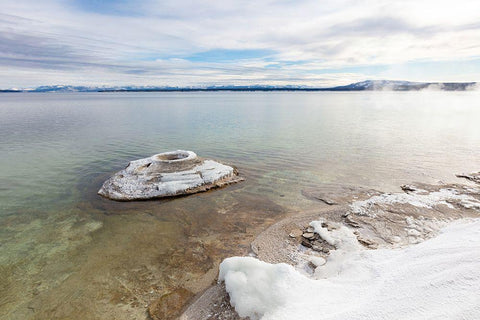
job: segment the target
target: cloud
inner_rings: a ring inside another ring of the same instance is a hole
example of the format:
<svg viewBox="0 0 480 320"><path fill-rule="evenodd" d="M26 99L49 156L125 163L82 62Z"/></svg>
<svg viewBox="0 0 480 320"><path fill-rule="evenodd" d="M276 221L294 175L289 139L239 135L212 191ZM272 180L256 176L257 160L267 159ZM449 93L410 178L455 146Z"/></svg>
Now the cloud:
<svg viewBox="0 0 480 320"><path fill-rule="evenodd" d="M142 84L165 85L175 83L179 85L274 83L316 85L344 84L349 81L366 76L370 78L411 76L407 80L430 81L477 80L478 73L464 70L478 70L480 62L480 12L476 1L462 0L454 2L424 0L410 1L365 0L361 2L353 0L324 1L304 0L270 0L251 2L228 0L220 2L212 0L162 1L65 0L23 1L3 0L0 18L0 87L27 86L58 83L79 84ZM455 74L457 65L463 66Z"/></svg>

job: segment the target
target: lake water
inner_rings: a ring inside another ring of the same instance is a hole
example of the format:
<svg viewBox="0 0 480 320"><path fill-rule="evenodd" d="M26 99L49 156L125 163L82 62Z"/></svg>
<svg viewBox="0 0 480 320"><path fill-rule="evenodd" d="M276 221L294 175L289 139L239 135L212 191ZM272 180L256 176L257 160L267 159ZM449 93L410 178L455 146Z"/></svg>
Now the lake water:
<svg viewBox="0 0 480 320"><path fill-rule="evenodd" d="M1 94L0 100L0 319L140 319L146 317L146 306L162 295L182 287L195 294L206 287L216 274L218 263L227 256L245 254L254 235L284 215L322 206L301 196L302 189L323 184L350 184L375 188L386 191L398 191L398 185L413 182L455 182L454 173L480 170L480 94L476 92L354 92L350 93L320 92L201 92L197 93L109 93ZM121 169L131 160L170 150L193 149L198 155L236 165L247 181L214 191L170 200L124 203L109 201L95 194L108 175Z"/></svg>

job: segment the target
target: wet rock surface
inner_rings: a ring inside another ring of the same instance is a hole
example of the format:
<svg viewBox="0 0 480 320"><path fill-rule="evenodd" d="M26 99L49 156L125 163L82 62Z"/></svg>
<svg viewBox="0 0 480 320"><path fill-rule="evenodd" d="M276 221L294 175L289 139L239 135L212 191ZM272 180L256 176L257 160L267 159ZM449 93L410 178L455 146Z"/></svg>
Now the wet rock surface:
<svg viewBox="0 0 480 320"><path fill-rule="evenodd" d="M179 318L181 320L210 319L221 320L236 320L241 319L236 312L234 308L230 305L228 293L226 291L224 286L220 284L216 284L208 289L201 295L197 299L193 304L191 304Z"/></svg>
<svg viewBox="0 0 480 320"><path fill-rule="evenodd" d="M347 225L357 227L363 239L372 239L381 246L400 246L418 243L435 236L438 230L451 220L478 216L480 209L480 189L458 184L447 184L433 185L417 183L402 187L403 192L395 193L383 193L361 200L352 201L347 207L343 217L343 222Z"/></svg>
<svg viewBox="0 0 480 320"><path fill-rule="evenodd" d="M457 174L456 176L460 178L464 178L468 180L472 181L478 184L480 184L480 172L475 172L477 173L463 174Z"/></svg>
<svg viewBox="0 0 480 320"><path fill-rule="evenodd" d="M334 184L325 184L314 188L310 188L302 190L302 195L309 199L319 201L331 206L336 205L341 205L359 197L364 197L379 194L380 192L376 190L355 186L346 186Z"/></svg>
<svg viewBox="0 0 480 320"><path fill-rule="evenodd" d="M179 288L171 292L163 295L158 299L149 305L148 310L149 317L153 320L168 320L175 319L184 306L184 301L188 301L193 295L193 293L183 288Z"/></svg>
<svg viewBox="0 0 480 320"><path fill-rule="evenodd" d="M238 182L243 180L238 174L237 170L233 167L211 160L199 158L193 151L178 150L154 155L147 158L131 161L126 168L116 173L105 182L97 194L110 199L120 201L143 200L158 198L179 196L196 193Z"/></svg>

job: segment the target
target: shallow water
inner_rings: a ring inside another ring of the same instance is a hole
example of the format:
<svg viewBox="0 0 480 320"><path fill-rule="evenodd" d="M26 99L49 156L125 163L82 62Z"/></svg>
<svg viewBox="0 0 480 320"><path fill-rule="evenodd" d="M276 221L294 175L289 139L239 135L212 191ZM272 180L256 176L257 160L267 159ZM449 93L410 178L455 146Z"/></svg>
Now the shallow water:
<svg viewBox="0 0 480 320"><path fill-rule="evenodd" d="M325 183L354 184L393 192L402 184L412 182L455 182L454 173L480 170L480 96L477 92L351 93L287 92L256 93L202 92L198 93L158 93L0 94L0 251L0 318L11 319L113 319L143 318L148 303L178 287L184 287L194 293L205 287L215 274L217 263L226 256L246 253L252 236L288 212L314 208L320 205L301 196L301 189ZM128 161L164 151L188 148L200 155L236 165L246 181L223 189L171 200L121 203L105 200L96 195L98 188L110 174L124 167Z"/></svg>

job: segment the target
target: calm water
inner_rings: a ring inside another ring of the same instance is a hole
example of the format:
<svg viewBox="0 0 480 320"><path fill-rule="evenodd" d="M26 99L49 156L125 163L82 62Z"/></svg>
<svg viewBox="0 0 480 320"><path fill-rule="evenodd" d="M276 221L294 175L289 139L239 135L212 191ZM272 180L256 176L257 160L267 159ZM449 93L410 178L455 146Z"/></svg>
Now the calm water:
<svg viewBox="0 0 480 320"><path fill-rule="evenodd" d="M454 173L480 170L480 94L475 92L455 93L430 92L426 93L233 93L113 93L63 94L1 94L0 102L0 319L127 319L144 317L147 304L181 286L194 293L203 289L215 275L218 263L226 256L245 253L254 234L289 212L320 206L302 197L301 189L327 183L352 184L393 191L401 184L412 182L455 181ZM130 160L169 150L191 149L201 156L213 158L236 165L247 181L220 190L172 200L125 203L112 202L98 197L95 192L110 174L122 168Z"/></svg>

